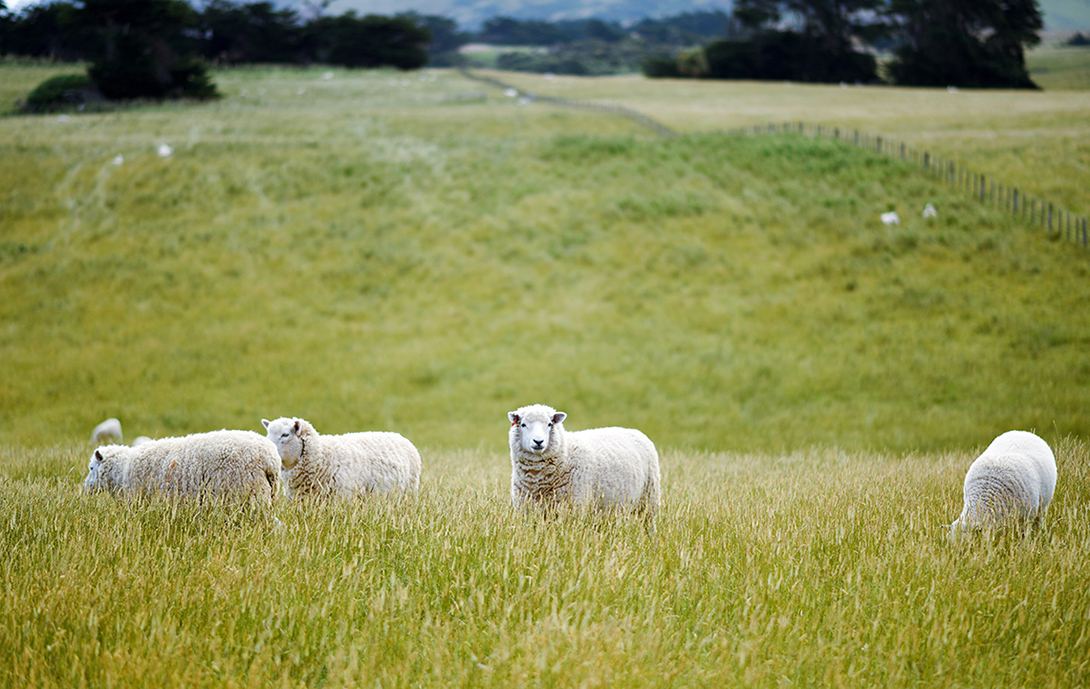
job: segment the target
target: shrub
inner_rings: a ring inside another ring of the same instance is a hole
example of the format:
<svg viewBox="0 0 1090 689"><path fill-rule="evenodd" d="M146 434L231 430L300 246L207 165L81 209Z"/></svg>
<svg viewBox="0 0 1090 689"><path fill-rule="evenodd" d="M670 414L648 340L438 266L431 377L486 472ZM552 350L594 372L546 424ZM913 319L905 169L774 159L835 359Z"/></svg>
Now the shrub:
<svg viewBox="0 0 1090 689"><path fill-rule="evenodd" d="M678 68L678 59L660 55L653 55L644 59L641 65L641 69L644 75L650 78L676 78L682 76Z"/></svg>
<svg viewBox="0 0 1090 689"><path fill-rule="evenodd" d="M89 71L92 79L104 96L111 99L162 98L190 98L204 100L216 98L218 94L204 63L192 58L176 59L166 70L155 69L153 64L135 60L117 60L94 64Z"/></svg>
<svg viewBox="0 0 1090 689"><path fill-rule="evenodd" d="M89 102L102 100L102 97L87 74L73 74L71 75L61 75L50 78L40 84L28 95L25 108L31 112L46 112L81 105Z"/></svg>

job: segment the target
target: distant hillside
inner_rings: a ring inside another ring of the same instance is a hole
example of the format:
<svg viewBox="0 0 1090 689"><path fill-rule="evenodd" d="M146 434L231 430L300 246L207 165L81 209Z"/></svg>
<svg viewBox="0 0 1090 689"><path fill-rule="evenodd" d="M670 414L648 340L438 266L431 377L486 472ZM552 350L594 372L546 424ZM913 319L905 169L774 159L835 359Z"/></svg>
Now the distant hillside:
<svg viewBox="0 0 1090 689"><path fill-rule="evenodd" d="M496 16L508 16L520 19L536 19L555 20L593 17L625 23L635 21L645 17L658 17L703 10L729 10L732 6L730 0L445 0L334 0L327 11L333 13L340 13L352 9L360 13L392 14L411 10L426 14L447 16L454 19L464 28L476 30L484 20ZM1090 30L1090 0L1042 0L1040 4L1045 16L1046 29L1054 31ZM310 3L305 0L290 0L285 3L302 7Z"/></svg>
<svg viewBox="0 0 1090 689"><path fill-rule="evenodd" d="M542 19L551 21L594 17L609 21L630 23L646 17L672 16L686 12L717 10L729 11L733 4L727 0L467 0L335 0L326 11L337 14L352 9L360 13L392 14L411 10L426 14L447 16L456 20L464 28L476 31L485 20L498 16L505 16L521 19ZM307 3L298 0L289 3L301 6Z"/></svg>

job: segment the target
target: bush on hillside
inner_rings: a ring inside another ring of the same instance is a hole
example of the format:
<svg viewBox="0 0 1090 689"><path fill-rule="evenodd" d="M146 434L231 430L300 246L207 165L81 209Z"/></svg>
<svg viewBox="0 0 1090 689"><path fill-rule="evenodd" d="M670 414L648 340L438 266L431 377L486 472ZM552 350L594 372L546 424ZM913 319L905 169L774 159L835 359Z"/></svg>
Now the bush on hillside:
<svg viewBox="0 0 1090 689"><path fill-rule="evenodd" d="M214 99L219 96L204 63L192 58L176 60L164 69L155 69L153 65L132 60L119 60L97 63L90 68L89 72L95 84L105 97L118 100L145 98L159 99L174 98L188 98L202 100Z"/></svg>
<svg viewBox="0 0 1090 689"><path fill-rule="evenodd" d="M655 55L645 58L641 65L641 70L644 75L650 78L677 78L682 76L678 66L678 59L675 57L670 57L662 55Z"/></svg>
<svg viewBox="0 0 1090 689"><path fill-rule="evenodd" d="M73 74L55 76L41 83L28 95L24 108L30 112L48 112L83 105L90 102L101 101L103 97L87 74Z"/></svg>

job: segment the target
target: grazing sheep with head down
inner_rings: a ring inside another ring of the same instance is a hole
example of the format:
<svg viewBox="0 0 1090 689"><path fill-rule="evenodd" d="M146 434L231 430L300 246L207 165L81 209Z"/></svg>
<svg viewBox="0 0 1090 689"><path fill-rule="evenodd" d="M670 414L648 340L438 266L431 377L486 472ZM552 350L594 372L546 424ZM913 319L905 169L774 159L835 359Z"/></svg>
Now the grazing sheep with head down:
<svg viewBox="0 0 1090 689"><path fill-rule="evenodd" d="M515 507L534 502L545 507L568 502L575 506L604 508L623 507L634 508L652 518L660 500L660 473L657 450L651 440L639 430L613 427L567 432L563 426L566 414L544 405L529 405L509 413L509 441L512 465L511 498Z"/></svg>
<svg viewBox="0 0 1090 689"><path fill-rule="evenodd" d="M296 418L280 418L273 421L262 420L268 438L275 445L283 464L283 479L287 495L294 497L346 497L373 492L385 493L400 490L415 492L418 488L421 468L420 454L413 444L396 432L363 432L340 435L320 435L307 420Z"/></svg>
<svg viewBox="0 0 1090 689"><path fill-rule="evenodd" d="M965 477L963 487L963 508L959 518L950 525L950 537L955 538L961 531L997 529L1013 522L1017 526L1022 526L1031 521L1041 522L1053 497L1057 478L1056 464L1052 450L1044 440L1032 433L1021 431L1009 431L997 437L971 465Z"/></svg>
<svg viewBox="0 0 1090 689"><path fill-rule="evenodd" d="M109 418L99 424L94 428L91 439L93 443L100 443L108 439L115 439L119 442L122 441L122 430L120 422L117 418Z"/></svg>
<svg viewBox="0 0 1090 689"><path fill-rule="evenodd" d="M122 445L105 445L96 449L88 465L88 474L83 484L85 491L105 490L114 494L189 496L244 497L269 507L280 486L280 460L273 445L265 437L250 431L221 431L148 441L135 448Z"/></svg>

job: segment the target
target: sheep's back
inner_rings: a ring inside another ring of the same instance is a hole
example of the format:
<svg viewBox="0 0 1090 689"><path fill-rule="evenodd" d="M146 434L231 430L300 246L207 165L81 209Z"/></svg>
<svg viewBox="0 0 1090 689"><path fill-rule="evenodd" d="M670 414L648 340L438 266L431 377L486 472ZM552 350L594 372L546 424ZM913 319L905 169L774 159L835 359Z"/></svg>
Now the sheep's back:
<svg viewBox="0 0 1090 689"><path fill-rule="evenodd" d="M227 430L151 441L136 448L130 471L130 490L145 493L160 492L176 495L207 493L217 494L240 493L270 501L279 488L280 460L273 444L265 437L251 431L228 431Z"/></svg>
<svg viewBox="0 0 1090 689"><path fill-rule="evenodd" d="M398 433L373 431L321 437L323 459L333 467L332 479L336 493L352 493L371 490L382 492L401 488L414 490L418 488L421 463L419 452L411 442Z"/></svg>
<svg viewBox="0 0 1090 689"><path fill-rule="evenodd" d="M1009 431L997 437L985 450L981 456L997 456L1011 454L1022 455L1030 461L1039 478L1040 484L1040 508L1045 510L1053 498L1057 479L1057 468L1054 454L1047 442L1033 433L1024 431Z"/></svg>
<svg viewBox="0 0 1090 689"><path fill-rule="evenodd" d="M567 433L568 455L575 476L573 482L586 488L593 487L596 498L620 502L633 500L643 497L657 503L659 471L657 450L651 440L640 431L633 429L609 427ZM655 495L646 495L651 490Z"/></svg>
<svg viewBox="0 0 1090 689"><path fill-rule="evenodd" d="M1020 519L1036 516L1041 502L1041 487L1036 465L1033 460L1023 454L1009 453L1005 454L983 454L972 463L966 475L963 488L964 507L959 522L969 526L980 525L990 520L1000 523L1009 517Z"/></svg>

